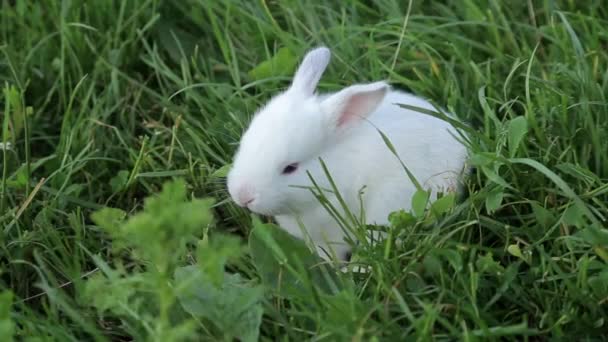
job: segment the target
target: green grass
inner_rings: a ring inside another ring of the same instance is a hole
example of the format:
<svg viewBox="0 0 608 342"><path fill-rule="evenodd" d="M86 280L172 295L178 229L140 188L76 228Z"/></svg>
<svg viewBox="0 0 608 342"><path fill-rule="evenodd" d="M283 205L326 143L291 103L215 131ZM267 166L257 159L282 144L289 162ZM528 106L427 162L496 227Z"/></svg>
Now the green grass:
<svg viewBox="0 0 608 342"><path fill-rule="evenodd" d="M603 339L608 327L608 64L608 8L603 0L577 1L409 1L389 0L325 2L311 0L261 1L228 0L224 1L46 1L2 0L0 14L1 141L12 146L2 151L0 194L0 335L12 332L17 340L94 340L231 339L227 326L212 314L181 310L177 300L188 287L179 279L172 283L172 271L198 260L202 276L218 282L234 280L239 292L260 300L251 310L264 310L259 331L261 340L495 340ZM285 268L301 281L299 290L285 293L268 282L274 269L259 248L264 234L243 246L254 225L248 213L229 203L223 177L243 131L255 109L288 83L293 67L307 49L323 43L332 48L334 58L321 84L322 90L333 90L357 82L387 79L395 86L428 97L474 126L470 147L476 172L467 179L468 196L439 215L428 213L414 217L405 213L393 217L393 239L374 247L357 248L355 258L374 267L367 275L339 274L337 289L323 291L326 277L308 278L296 260ZM144 211L144 198L158 194L165 182L179 178L187 182L187 196L169 188L164 204L153 203ZM134 220L123 224L115 215L92 221L91 214L103 207L118 208ZM216 199L208 214L215 216L215 224L204 225L209 202L202 202L200 215L193 215L189 200L207 197ZM249 312L236 294L226 313ZM283 49L276 68L257 67ZM210 277L225 265L234 278ZM240 237L240 241L219 237L221 232Z"/></svg>

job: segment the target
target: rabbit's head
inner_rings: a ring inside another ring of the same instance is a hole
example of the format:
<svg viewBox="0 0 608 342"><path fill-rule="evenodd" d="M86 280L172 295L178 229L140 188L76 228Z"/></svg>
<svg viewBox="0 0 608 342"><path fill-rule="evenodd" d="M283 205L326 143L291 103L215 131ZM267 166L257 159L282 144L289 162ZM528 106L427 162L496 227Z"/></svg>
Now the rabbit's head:
<svg viewBox="0 0 608 342"><path fill-rule="evenodd" d="M278 215L287 214L295 210L304 210L314 204L314 198L308 188L311 184L308 172L315 177L322 174L318 158L330 149L339 148L340 139L344 138L349 129L362 122L382 101L390 86L384 82L354 85L328 96L318 96L315 92L316 87L330 60L330 50L321 46L307 53L295 74L292 84L287 90L275 96L257 112L242 138L231 169L228 175L228 190L233 200L239 205L247 208L256 213L264 215ZM333 160L327 162L340 163Z"/></svg>

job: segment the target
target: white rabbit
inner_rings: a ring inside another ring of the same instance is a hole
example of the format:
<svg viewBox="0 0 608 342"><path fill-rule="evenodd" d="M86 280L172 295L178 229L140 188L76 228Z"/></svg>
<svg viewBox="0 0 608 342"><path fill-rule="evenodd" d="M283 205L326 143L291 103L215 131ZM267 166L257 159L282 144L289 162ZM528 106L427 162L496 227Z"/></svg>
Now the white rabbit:
<svg viewBox="0 0 608 342"><path fill-rule="evenodd" d="M345 232L310 191L311 183L307 170L320 188L331 189L330 183L320 164L319 157L325 163L340 193L351 212L358 216L363 208L367 224L387 225L389 213L401 209L409 210L412 196L416 189L398 159L389 149L377 130L382 131L390 140L400 158L425 189L456 189L467 155L466 148L457 140L458 135L451 125L444 121L431 116L399 107L396 103L436 110L429 102L409 94L393 90L384 82L353 85L335 93L320 95L315 93L316 87L330 60L330 50L320 46L306 55L287 90L273 97L255 116L243 136L227 180L229 193L235 202L257 214L273 216L282 228L300 238L310 237L321 256L327 259L326 252L345 260L351 248L344 240ZM335 195L325 192L329 201L338 209L342 209Z"/></svg>

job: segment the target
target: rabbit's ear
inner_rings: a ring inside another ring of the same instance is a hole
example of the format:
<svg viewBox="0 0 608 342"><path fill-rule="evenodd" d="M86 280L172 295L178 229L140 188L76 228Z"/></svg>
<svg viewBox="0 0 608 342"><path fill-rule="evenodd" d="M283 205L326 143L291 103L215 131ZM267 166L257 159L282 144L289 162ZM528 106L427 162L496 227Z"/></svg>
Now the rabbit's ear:
<svg viewBox="0 0 608 342"><path fill-rule="evenodd" d="M312 96L318 83L330 60L331 54L330 50L325 47L319 47L307 53L295 74L291 87L294 90L306 96Z"/></svg>
<svg viewBox="0 0 608 342"><path fill-rule="evenodd" d="M321 103L321 107L324 113L329 116L330 121L338 128L351 123L364 119L375 110L382 101L389 89L389 85L383 81L373 83L353 85L342 90L330 96Z"/></svg>

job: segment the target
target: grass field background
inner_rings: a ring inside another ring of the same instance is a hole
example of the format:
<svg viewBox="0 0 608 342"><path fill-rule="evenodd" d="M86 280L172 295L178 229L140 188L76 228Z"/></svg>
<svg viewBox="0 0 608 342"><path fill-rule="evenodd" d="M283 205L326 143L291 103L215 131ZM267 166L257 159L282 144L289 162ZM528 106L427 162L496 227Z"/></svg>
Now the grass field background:
<svg viewBox="0 0 608 342"><path fill-rule="evenodd" d="M486 1L482 0L408 1L391 0L323 2L311 0L261 1L159 1L14 1L2 0L0 14L1 158L0 209L0 335L22 340L233 340L370 340L603 339L608 327L608 119L608 7L603 0L575 1ZM454 203L449 199L427 211L422 207L392 216L392 238L375 247L362 246L355 251L356 260L374 267L368 274L332 273L331 268L305 269L317 261L294 241L229 202L223 178L246 124L256 109L289 82L290 76L305 51L322 43L333 49L333 60L321 83L321 91L335 90L352 83L387 79L396 87L425 96L458 115L474 128L469 148L476 171L467 180L468 195Z"/></svg>

